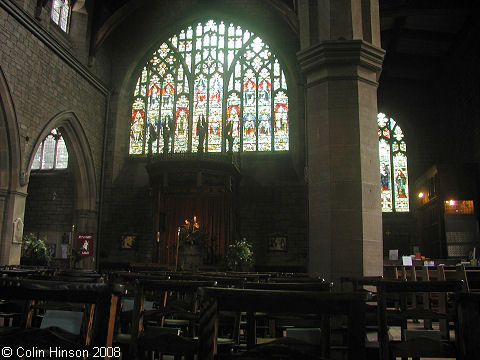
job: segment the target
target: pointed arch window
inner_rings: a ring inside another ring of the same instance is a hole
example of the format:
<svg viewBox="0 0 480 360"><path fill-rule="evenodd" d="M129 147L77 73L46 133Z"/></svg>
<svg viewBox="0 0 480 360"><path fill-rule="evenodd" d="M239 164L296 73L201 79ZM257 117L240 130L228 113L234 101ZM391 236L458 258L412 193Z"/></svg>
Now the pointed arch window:
<svg viewBox="0 0 480 360"><path fill-rule="evenodd" d="M50 16L53 22L59 26L62 31L68 32L68 28L70 19L70 0L52 0L51 11Z"/></svg>
<svg viewBox="0 0 480 360"><path fill-rule="evenodd" d="M68 166L68 151L64 140L59 130L54 128L45 138L40 145L37 151L32 164L32 170L49 170L66 169Z"/></svg>
<svg viewBox="0 0 480 360"><path fill-rule="evenodd" d="M161 44L144 67L136 83L131 115L129 154L162 153L248 151L289 151L289 127L287 83L281 64L270 48L262 39L251 32L233 24L210 20L187 28Z"/></svg>
<svg viewBox="0 0 480 360"><path fill-rule="evenodd" d="M385 114L379 113L377 117L379 145L380 174L381 182L381 200L383 212L409 212L409 207L408 174L407 163L406 144L402 130L398 124L391 118L387 118Z"/></svg>

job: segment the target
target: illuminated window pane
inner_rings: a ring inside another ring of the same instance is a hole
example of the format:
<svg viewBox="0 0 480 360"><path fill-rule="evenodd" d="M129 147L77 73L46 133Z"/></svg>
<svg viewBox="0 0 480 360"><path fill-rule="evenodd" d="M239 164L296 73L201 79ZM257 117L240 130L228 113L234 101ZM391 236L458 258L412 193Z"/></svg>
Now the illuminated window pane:
<svg viewBox="0 0 480 360"><path fill-rule="evenodd" d="M69 21L70 15L70 0L53 0L51 10L51 17L52 21L60 27L60 29L67 33L68 30Z"/></svg>
<svg viewBox="0 0 480 360"><path fill-rule="evenodd" d="M54 135L49 135L44 141L43 152L42 165L42 169L54 169L55 149L56 142L53 136Z"/></svg>
<svg viewBox="0 0 480 360"><path fill-rule="evenodd" d="M64 169L68 168L68 151L64 140L58 129L53 129L46 137L39 146L32 162L32 170L41 170Z"/></svg>
<svg viewBox="0 0 480 360"><path fill-rule="evenodd" d="M274 106L274 143L276 151L289 150L289 141L288 106L288 98L285 92L281 91L275 95Z"/></svg>
<svg viewBox="0 0 480 360"><path fill-rule="evenodd" d="M38 148L33 161L32 166L32 170L36 170L40 169L41 164L42 150L42 144L40 144L39 148Z"/></svg>
<svg viewBox="0 0 480 360"><path fill-rule="evenodd" d="M406 144L404 140L404 135L398 124L392 119L387 118L385 114L379 113L377 117L379 144L379 155L380 171L382 212L409 212L409 206L408 173L407 165Z"/></svg>
<svg viewBox="0 0 480 360"><path fill-rule="evenodd" d="M189 119L189 104L188 100L186 96L181 96L177 103L175 119L175 137L174 152L185 152L188 150L189 130L188 117Z"/></svg>
<svg viewBox="0 0 480 360"><path fill-rule="evenodd" d="M143 150L144 138L143 133L144 135L145 113L145 104L143 99L137 98L134 102L132 109L131 122L130 141L130 145L129 154L142 154Z"/></svg>
<svg viewBox="0 0 480 360"><path fill-rule="evenodd" d="M233 24L210 20L184 29L161 44L146 64L137 81L133 94L129 153L136 155L146 154L150 151L154 154L165 152L224 152L229 150L230 143L233 151L289 151L288 93L285 76L280 63L267 44L259 37ZM166 137L164 131L171 135ZM200 138L203 142L200 148Z"/></svg>
<svg viewBox="0 0 480 360"><path fill-rule="evenodd" d="M68 166L68 152L64 141L63 138L59 138L57 144L56 157L56 161L55 168L58 169L66 169Z"/></svg>

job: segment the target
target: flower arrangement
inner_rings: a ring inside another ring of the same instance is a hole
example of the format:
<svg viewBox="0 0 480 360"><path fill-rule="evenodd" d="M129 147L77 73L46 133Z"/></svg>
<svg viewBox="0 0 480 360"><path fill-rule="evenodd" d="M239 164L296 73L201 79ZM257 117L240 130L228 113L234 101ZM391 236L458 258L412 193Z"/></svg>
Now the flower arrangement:
<svg viewBox="0 0 480 360"><path fill-rule="evenodd" d="M203 245L206 235L206 231L200 226L195 215L192 220L186 219L184 224L179 228L179 243L185 245L185 244L194 245Z"/></svg>
<svg viewBox="0 0 480 360"><path fill-rule="evenodd" d="M30 265L49 266L51 259L47 252L47 248L44 240L39 238L32 233L28 233L23 235L22 248L22 257L21 262L25 265Z"/></svg>
<svg viewBox="0 0 480 360"><path fill-rule="evenodd" d="M229 245L225 260L227 268L231 270L238 270L243 267L247 266L252 263L254 258L253 255L252 245L244 238L238 240L233 243Z"/></svg>

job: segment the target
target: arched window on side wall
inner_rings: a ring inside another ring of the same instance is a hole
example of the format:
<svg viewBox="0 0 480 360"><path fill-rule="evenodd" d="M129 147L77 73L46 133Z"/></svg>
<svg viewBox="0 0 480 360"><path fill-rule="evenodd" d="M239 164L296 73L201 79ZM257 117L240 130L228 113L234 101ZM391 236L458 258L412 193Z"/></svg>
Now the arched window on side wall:
<svg viewBox="0 0 480 360"><path fill-rule="evenodd" d="M409 212L409 207L408 175L407 164L406 144L402 130L398 124L391 118L387 118L385 114L379 113L377 117L379 144L380 176L381 178L381 194L382 212Z"/></svg>
<svg viewBox="0 0 480 360"><path fill-rule="evenodd" d="M258 36L239 26L211 20L186 28L162 43L145 65L136 83L131 114L129 154L135 155L148 154L150 145L152 154L171 152L175 153L196 152L221 152L284 151L289 150L289 129L287 84L281 64L268 45Z"/></svg>
<svg viewBox="0 0 480 360"><path fill-rule="evenodd" d="M54 129L47 135L38 148L32 164L32 170L49 170L66 169L68 166L68 151L64 140L58 129Z"/></svg>
<svg viewBox="0 0 480 360"><path fill-rule="evenodd" d="M53 22L58 25L61 30L68 33L68 29L70 20L70 0L52 0L51 11L50 16Z"/></svg>

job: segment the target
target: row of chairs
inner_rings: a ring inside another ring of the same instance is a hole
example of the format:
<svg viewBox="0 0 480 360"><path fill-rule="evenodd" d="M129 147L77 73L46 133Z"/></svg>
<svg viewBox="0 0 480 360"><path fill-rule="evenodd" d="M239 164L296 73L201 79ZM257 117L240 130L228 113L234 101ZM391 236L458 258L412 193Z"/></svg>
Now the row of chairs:
<svg viewBox="0 0 480 360"><path fill-rule="evenodd" d="M125 284L134 296L132 313L123 312L120 318L130 326L121 325L120 329L126 329L127 333L120 334L117 339L122 345L124 352L128 352L131 357L136 356L143 357L154 351L190 358L198 351L199 341L195 330L199 326L200 316L197 292L199 288L245 289L271 291L329 291L332 285L322 280L309 278L303 276L301 281L295 283L295 278L289 275L290 281L285 281L287 277L283 276L274 281L272 276L264 274L250 273L167 273L145 273L117 272L110 275L109 280ZM240 309L233 312L231 317L227 316L230 310L223 310L219 325L226 317L230 319L222 332L230 334L228 338L219 338L219 348L229 351L239 348L242 320L242 313ZM246 312L247 322L247 344L249 348L254 347L256 336L255 316L258 312ZM180 326L174 332L167 325ZM145 308L147 303L149 311ZM222 329L217 329L218 334Z"/></svg>
<svg viewBox="0 0 480 360"><path fill-rule="evenodd" d="M455 267L440 266L406 266L388 267L392 272L385 271L385 277L372 277L343 279L352 282L357 289L366 286L374 287L377 297L371 308L375 327L378 336L375 343L379 350L381 359L393 359L397 357L418 359L424 357L468 359L479 359L480 355L478 341L471 334L480 335L479 297L475 292L475 276L479 270L461 265ZM398 329L397 337L393 338L391 329Z"/></svg>
<svg viewBox="0 0 480 360"><path fill-rule="evenodd" d="M454 266L448 265L422 266L384 266L384 273L386 279L395 279L415 281L420 280L426 281L437 280L459 280L464 281L465 285L467 291L480 291L480 268L476 267L468 266L462 263Z"/></svg>
<svg viewBox="0 0 480 360"><path fill-rule="evenodd" d="M18 321L0 328L0 347L11 349L15 358L19 358L23 355L29 357L33 355L44 358L67 356L83 359L96 357L103 358L109 358L114 354L108 354L104 351L113 351L112 345L115 325L115 314L119 298L124 295L124 286L104 283L68 282L64 281L23 279L1 276L0 281L0 291L1 307L5 308L15 306L20 315ZM35 326L35 316L43 317L40 326ZM18 353L26 349L35 349L37 353Z"/></svg>
<svg viewBox="0 0 480 360"><path fill-rule="evenodd" d="M480 353L475 347L473 337L479 327L468 314L476 314L478 320L480 298L474 292L466 293L463 282L449 279L438 275L445 269L430 269L422 275L412 276L412 269L405 269L406 278L390 280L379 277L355 279L357 287L365 285L375 286L377 297L372 299L369 292L356 291L349 294L331 293L332 284L317 278L292 274L223 273L119 272L100 276L79 272L69 278L82 278L81 282L69 282L55 274L49 274L53 280L36 279L46 274L30 274L23 279L17 274L3 274L0 297L6 303L21 295L28 304L21 312L20 330L7 329L7 334L0 336L3 342L26 340L18 334L31 334L24 331L36 331L32 320L39 306L49 310L60 301L67 302L67 308L72 308L72 303L84 303L82 319L85 328L77 335L75 349L92 349L93 344L104 344L120 351L124 359L145 358L154 352L192 359L216 359L240 357L244 359L269 358L288 358L317 359L330 358L333 345L337 339L331 336L332 317L336 328L339 318L346 326L344 351L350 359L365 359L374 354L381 359L388 360L394 355L420 357L420 353L415 349L430 350L436 356L454 355L460 359L476 359ZM259 317L269 320L270 336L278 336L279 324L296 324L298 319L308 319L320 335L320 345L313 347L302 342L282 338L263 345L257 344ZM420 320L423 316L436 323L440 320L446 323L447 334L455 332L454 340L431 339L439 333L425 329L410 330L406 319ZM365 342L369 311L368 299L375 300L377 346L373 349ZM392 322L402 329L402 338L391 342L388 330ZM441 293L445 295L445 311L438 306ZM64 334L57 331L51 337L65 339ZM108 329L95 330L101 321ZM74 348L71 341L62 343L64 347ZM240 342L242 329L245 334L245 345ZM25 289L20 292L10 291L12 287ZM49 337L42 345L54 343ZM224 322L228 314L233 314L230 321ZM109 300L100 296L108 291ZM422 273L423 269L414 269L414 273ZM103 330L108 336L98 336ZM452 332L449 325L456 324ZM111 358L119 353L106 355ZM98 299L94 296L96 288ZM420 300L415 304L413 298Z"/></svg>

